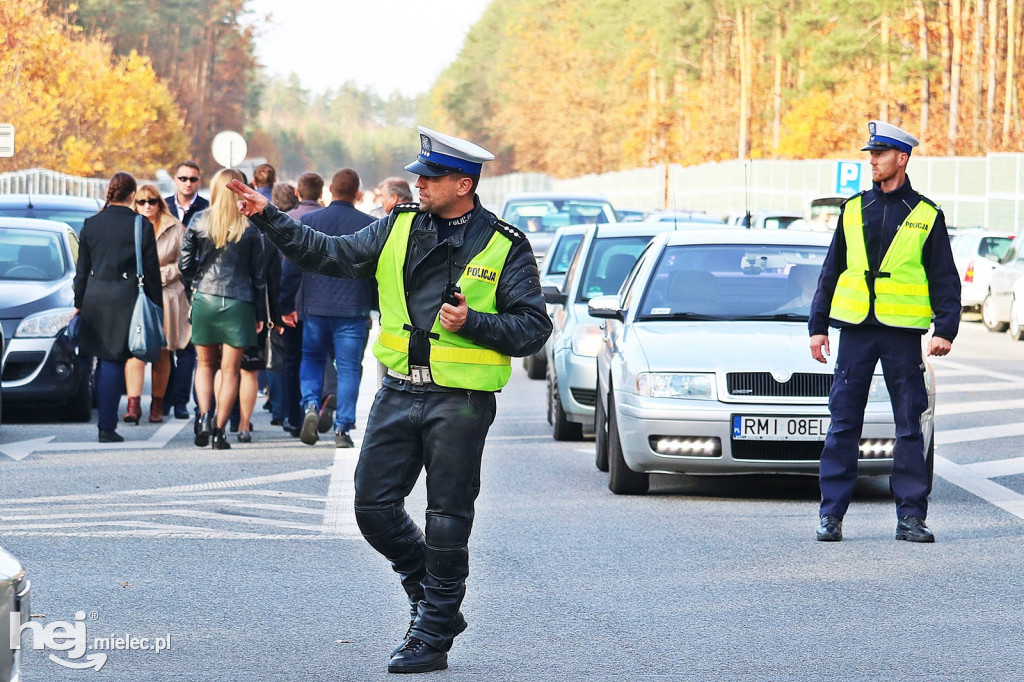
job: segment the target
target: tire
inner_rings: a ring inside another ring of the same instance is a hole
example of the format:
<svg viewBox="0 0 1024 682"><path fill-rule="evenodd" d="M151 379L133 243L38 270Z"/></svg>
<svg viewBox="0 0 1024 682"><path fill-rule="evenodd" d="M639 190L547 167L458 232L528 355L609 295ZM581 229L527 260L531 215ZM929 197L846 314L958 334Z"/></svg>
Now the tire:
<svg viewBox="0 0 1024 682"><path fill-rule="evenodd" d="M632 495L645 494L649 488L649 474L636 472L630 469L624 461L615 413L614 402L610 398L608 406L608 436L609 488L614 494Z"/></svg>
<svg viewBox="0 0 1024 682"><path fill-rule="evenodd" d="M1018 320L1019 310L1015 298L1011 303L1009 318L1008 331L1011 337L1017 341L1024 341L1024 327L1022 327Z"/></svg>
<svg viewBox="0 0 1024 682"><path fill-rule="evenodd" d="M569 421L562 407L556 384L553 393L553 407L552 416L553 436L556 441L579 441L583 439L582 424Z"/></svg>
<svg viewBox="0 0 1024 682"><path fill-rule="evenodd" d="M84 371L73 398L68 401L64 413L65 420L71 422L87 422L91 420L93 399L89 371Z"/></svg>
<svg viewBox="0 0 1024 682"><path fill-rule="evenodd" d="M602 472L608 472L609 468L608 457L608 423L605 405L605 402L599 392L595 405L595 464L597 469Z"/></svg>
<svg viewBox="0 0 1024 682"><path fill-rule="evenodd" d="M526 370L528 378L534 380L540 380L546 378L546 368L547 364L546 357L543 352L542 352L523 358L523 365Z"/></svg>
<svg viewBox="0 0 1024 682"><path fill-rule="evenodd" d="M981 307L981 315L983 324L989 331L996 332L1005 332L1008 326L1007 323L1000 321L996 318L996 313L995 306L990 293L986 295Z"/></svg>

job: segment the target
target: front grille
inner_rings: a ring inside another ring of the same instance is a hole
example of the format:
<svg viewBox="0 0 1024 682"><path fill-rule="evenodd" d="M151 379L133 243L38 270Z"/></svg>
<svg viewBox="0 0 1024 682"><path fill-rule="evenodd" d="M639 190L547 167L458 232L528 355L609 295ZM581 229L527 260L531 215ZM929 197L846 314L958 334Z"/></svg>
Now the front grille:
<svg viewBox="0 0 1024 682"><path fill-rule="evenodd" d="M732 440L732 453L733 459L740 460L798 461L819 461L823 446L822 441L790 441L786 442L758 440L758 441Z"/></svg>
<svg viewBox="0 0 1024 682"><path fill-rule="evenodd" d="M794 373L786 383L780 383L768 372L742 372L726 374L727 388L730 395L745 397L828 397L833 381L833 374L803 373Z"/></svg>
<svg viewBox="0 0 1024 682"><path fill-rule="evenodd" d="M20 380L25 378L32 374L44 359L46 355L44 351L16 351L9 354L4 364L2 380L10 382Z"/></svg>
<svg viewBox="0 0 1024 682"><path fill-rule="evenodd" d="M592 407L594 407L596 403L596 390L592 389L570 388L570 392L574 400L581 405Z"/></svg>

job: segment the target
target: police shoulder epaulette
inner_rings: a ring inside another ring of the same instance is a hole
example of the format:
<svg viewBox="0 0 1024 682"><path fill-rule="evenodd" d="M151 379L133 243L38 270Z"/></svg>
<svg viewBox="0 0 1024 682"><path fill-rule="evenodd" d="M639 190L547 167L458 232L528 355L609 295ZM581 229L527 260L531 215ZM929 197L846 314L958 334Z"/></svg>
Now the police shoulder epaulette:
<svg viewBox="0 0 1024 682"><path fill-rule="evenodd" d="M504 235L514 243L518 243L527 238L522 232L512 225L498 218L492 225L492 228L497 232Z"/></svg>
<svg viewBox="0 0 1024 682"><path fill-rule="evenodd" d="M406 203L400 203L396 205L392 210L394 212L417 212L421 209L419 203L415 202L408 202Z"/></svg>
<svg viewBox="0 0 1024 682"><path fill-rule="evenodd" d="M934 208L938 211L942 211L941 206L923 195L919 195L922 201Z"/></svg>
<svg viewBox="0 0 1024 682"><path fill-rule="evenodd" d="M858 197L864 196L868 192L865 190L847 198L840 204L840 208L844 207L850 201Z"/></svg>

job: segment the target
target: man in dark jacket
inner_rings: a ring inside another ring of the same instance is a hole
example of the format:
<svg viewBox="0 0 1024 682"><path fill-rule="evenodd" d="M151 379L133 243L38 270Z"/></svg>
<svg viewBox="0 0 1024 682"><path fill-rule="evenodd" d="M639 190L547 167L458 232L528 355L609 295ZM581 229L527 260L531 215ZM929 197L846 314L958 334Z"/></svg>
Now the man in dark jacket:
<svg viewBox="0 0 1024 682"><path fill-rule="evenodd" d="M198 164L190 160L185 160L178 164L173 177L177 192L165 198L169 211L187 227L195 215L209 207L209 201L198 194L201 184L201 173ZM184 349L175 351L175 359L168 381L169 390L164 408L165 416L173 409L175 419L188 419L187 406L192 395L192 381L196 363L196 350L190 342Z"/></svg>
<svg viewBox="0 0 1024 682"><path fill-rule="evenodd" d="M896 540L933 543L935 537L925 523L931 486L930 455L926 455L920 417L928 407L921 339L934 322L934 332L927 345L927 355L945 356L957 334L961 309L959 280L942 211L912 188L905 169L917 141L912 135L886 122L869 122L870 140L863 150L871 153L873 188L844 202L835 234L823 265L809 319L811 356L823 364L829 354L828 324L841 328L835 376L829 399L831 422L821 456L819 477L821 496L817 541L841 541L842 522L855 486L864 413L877 363L881 365L893 408L896 430L890 483L897 506Z"/></svg>
<svg viewBox="0 0 1024 682"><path fill-rule="evenodd" d="M511 356L529 355L540 349L552 330L541 293L538 270L528 239L482 207L475 191L483 164L494 156L472 143L420 127L420 156L405 169L418 175L419 204L399 205L390 215L351 235L330 237L283 216L254 191L238 183L228 186L244 198L240 208L288 257L304 268L335 277L377 278L382 327L374 346L374 354L388 369L371 411L355 475L355 509L357 522L367 542L387 558L399 576L411 605L411 624L404 643L391 653L389 672L422 672L444 669L454 637L467 627L460 610L468 569L468 543L480 481L481 456L487 432L495 414L495 394L511 376ZM404 510L404 501L424 467L427 472L426 526L422 532Z"/></svg>
<svg viewBox="0 0 1024 682"><path fill-rule="evenodd" d="M282 294L293 310L296 295L300 296L303 323L300 380L303 407L305 411L300 440L310 446L317 442L324 382L323 377L329 350L333 350L337 372L336 411L334 419L335 447L350 448L354 445L348 432L355 426L356 402L361 374L361 362L368 335L367 322L372 303L372 282L365 280L342 279L305 271L286 259L282 269ZM335 173L330 184L332 203L322 210L309 213L302 218L303 223L325 234L333 236L351 234L375 221L372 217L356 209L354 205L361 180L353 169L342 169Z"/></svg>

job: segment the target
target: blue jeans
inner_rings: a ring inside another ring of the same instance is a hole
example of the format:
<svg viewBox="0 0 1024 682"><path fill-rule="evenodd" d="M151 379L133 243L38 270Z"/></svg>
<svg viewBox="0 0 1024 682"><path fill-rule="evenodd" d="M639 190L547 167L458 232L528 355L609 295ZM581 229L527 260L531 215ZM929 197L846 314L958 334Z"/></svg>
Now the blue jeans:
<svg viewBox="0 0 1024 682"><path fill-rule="evenodd" d="M323 386L323 376L329 348L333 346L337 376L337 406L334 423L334 431L348 431L355 426L355 410L361 373L361 362L368 336L366 318L325 317L308 315L304 317L302 337L302 359L300 369L300 383L303 407L315 406L320 409Z"/></svg>
<svg viewBox="0 0 1024 682"><path fill-rule="evenodd" d="M98 418L98 429L108 431L115 431L118 424L118 408L125 387L124 366L124 361L118 362L102 359L97 359L97 364L94 376Z"/></svg>

